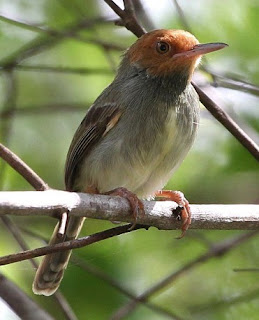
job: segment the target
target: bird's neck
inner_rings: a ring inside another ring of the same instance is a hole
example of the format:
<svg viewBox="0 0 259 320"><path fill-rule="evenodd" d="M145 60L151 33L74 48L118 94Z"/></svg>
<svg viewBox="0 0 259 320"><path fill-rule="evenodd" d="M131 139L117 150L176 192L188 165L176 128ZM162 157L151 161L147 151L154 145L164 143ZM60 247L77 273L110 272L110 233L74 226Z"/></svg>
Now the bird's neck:
<svg viewBox="0 0 259 320"><path fill-rule="evenodd" d="M154 94L166 100L170 99L174 99L178 97L183 93L190 83L190 73L188 69L184 70L175 69L173 73L165 76L157 76L149 75L147 70L137 65L133 65L129 63L127 56L125 56L120 65L115 81L119 81L127 82L130 86L130 84L136 88L136 90L144 90L152 95Z"/></svg>

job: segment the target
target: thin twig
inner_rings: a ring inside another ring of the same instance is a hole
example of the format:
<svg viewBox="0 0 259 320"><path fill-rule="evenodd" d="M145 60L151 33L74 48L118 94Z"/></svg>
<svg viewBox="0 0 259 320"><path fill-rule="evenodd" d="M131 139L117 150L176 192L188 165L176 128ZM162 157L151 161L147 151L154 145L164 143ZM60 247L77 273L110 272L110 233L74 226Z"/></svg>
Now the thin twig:
<svg viewBox="0 0 259 320"><path fill-rule="evenodd" d="M63 111L68 112L85 111L92 105L86 102L85 103L71 102L66 102L68 103L54 104L50 104L35 106L36 105L30 106L20 107L15 110L15 116L24 115L35 115L45 113L54 113ZM8 118L14 116L14 115L7 110L7 111L0 112L0 117L3 118Z"/></svg>
<svg viewBox="0 0 259 320"><path fill-rule="evenodd" d="M101 279L112 287L114 288L127 297L133 300L137 297L133 294L123 287L122 287L120 283L118 282L113 278L105 273L100 269L85 262L85 260L80 258L77 254L72 256L72 260L71 262L78 266L82 269ZM154 304L145 301L141 302L141 303L151 310L156 312L157 313L165 316L169 318L170 319L178 320L183 319L171 311L168 311Z"/></svg>
<svg viewBox="0 0 259 320"><path fill-rule="evenodd" d="M119 45L102 40L94 38L88 38L84 36L82 36L73 31L61 32L53 29L45 28L45 29L32 25L25 23L12 19L0 15L0 20L11 24L24 29L39 33L49 35L47 36L60 39L67 38L72 38L84 43L90 43L98 45L105 48L109 48L110 50L114 50L121 51L125 49ZM8 64L7 66L3 65L3 68L9 68Z"/></svg>
<svg viewBox="0 0 259 320"><path fill-rule="evenodd" d="M111 0L104 0L111 8L122 20L123 25L134 34L138 37L143 36L141 35L145 34L145 30L142 28L138 22L134 13L134 9L131 0L124 0L125 9L123 10Z"/></svg>
<svg viewBox="0 0 259 320"><path fill-rule="evenodd" d="M236 268L232 270L235 272L259 272L259 268Z"/></svg>
<svg viewBox="0 0 259 320"><path fill-rule="evenodd" d="M6 147L0 143L0 157L3 159L13 168L26 180L37 190L47 190L49 187L32 169L15 154L10 150Z"/></svg>
<svg viewBox="0 0 259 320"><path fill-rule="evenodd" d="M185 30L191 32L192 34L192 30L188 22L182 9L177 0L173 0L175 6L179 16L182 24Z"/></svg>
<svg viewBox="0 0 259 320"><path fill-rule="evenodd" d="M128 289L124 288L117 280L106 273L101 269L96 266L92 265L88 262L87 262L74 252L71 258L71 263L101 280L105 282L112 287L125 296L134 300L135 299L135 295L131 293ZM143 301L143 304L148 308L158 313L166 316L170 319L179 319L179 317L172 312L164 309L158 306L148 302ZM30 230L25 228L21 228L23 232L37 239L41 240L46 244L48 243L48 239Z"/></svg>
<svg viewBox="0 0 259 320"><path fill-rule="evenodd" d="M212 303L197 305L193 305L188 308L190 312L192 315L203 314L203 319L204 317L204 313L209 312L211 315L211 311L212 309L214 313L217 309L228 308L228 309L233 305L235 305L239 303L242 303L250 301L254 299L258 299L259 293L259 288L256 288L246 293L237 295L236 292L231 296L226 297L223 299Z"/></svg>
<svg viewBox="0 0 259 320"><path fill-rule="evenodd" d="M103 75L110 75L114 73L111 70L102 68L83 68L85 67L80 68L76 68L59 66L38 65L20 65L18 64L14 66L14 70L29 71L51 72L60 73L67 73L72 74L85 75L90 74L90 75L94 74L94 75L98 74Z"/></svg>
<svg viewBox="0 0 259 320"><path fill-rule="evenodd" d="M221 257L234 248L258 234L259 230L254 231L249 233L245 233L240 236L234 237L230 239L221 242L213 246L205 253L194 259L185 265L175 272L173 272L158 282L147 290L142 294L138 296L138 300L142 301L146 301L152 296L169 285L171 285L174 281L187 272L197 266L207 261L212 258L217 257ZM119 320L133 312L138 305L139 302L135 300L128 303L124 306L117 310L117 312L112 316L110 320Z"/></svg>
<svg viewBox="0 0 259 320"><path fill-rule="evenodd" d="M137 21L141 21L142 24L145 29L149 31L152 30L156 29L156 28L153 22L148 14L146 9L144 6L142 1L140 0L132 0L132 2L134 9ZM145 4L147 4L146 2Z"/></svg>
<svg viewBox="0 0 259 320"><path fill-rule="evenodd" d="M1 218L4 224L13 237L19 245L22 250L29 250L29 249L18 227L11 221L9 217L5 216L2 216ZM38 265L35 259L30 259L30 262L33 268L37 269Z"/></svg>
<svg viewBox="0 0 259 320"><path fill-rule="evenodd" d="M259 146L245 133L229 115L216 104L213 100L209 98L203 90L194 83L192 83L198 94L201 102L216 119L235 137L254 157L256 159L259 161Z"/></svg>
<svg viewBox="0 0 259 320"><path fill-rule="evenodd" d="M51 316L37 304L18 287L8 279L2 274L0 274L0 296L11 308L21 319L25 319L30 320L28 319L47 320L53 320L55 319Z"/></svg>
<svg viewBox="0 0 259 320"><path fill-rule="evenodd" d="M240 79L239 79L237 75L229 74L220 74L203 65L203 66L200 67L200 69L211 75L213 78L214 83L211 85L218 87L218 86L231 89L240 91L247 92L254 95L259 96L259 86L257 86L253 84Z"/></svg>
<svg viewBox="0 0 259 320"><path fill-rule="evenodd" d="M19 49L10 55L0 61L0 66L3 68L13 68L15 65L23 60L36 54L57 44L64 38L64 34L75 33L83 29L87 29L92 27L96 24L100 22L98 18L96 19L87 19L89 20L84 19L79 21L80 22L73 23L65 27L62 35L54 37L46 36L46 34L42 34L31 41L27 43Z"/></svg>
<svg viewBox="0 0 259 320"><path fill-rule="evenodd" d="M5 100L3 108L3 112L8 112L11 116L5 121L1 121L1 125L0 134L1 140L4 144L9 145L10 140L13 127L13 116L17 107L16 101L17 99L17 84L16 77L13 71L12 70L8 70L5 74L5 81L6 87L5 92L6 92L5 96ZM0 162L0 189L3 189L4 181L6 170L6 163L4 162Z"/></svg>
<svg viewBox="0 0 259 320"><path fill-rule="evenodd" d="M9 231L15 239L19 245L22 250L29 250L29 248L24 240L24 239L20 231L20 228L9 219L9 217L5 216L1 217L3 222ZM74 313L70 306L63 295L59 292L57 292L52 296L61 307L61 309L64 314L66 320L77 320L77 318ZM30 263L31 263L33 268L37 269L38 265L35 259L29 259ZM31 317L32 318L34 317L34 313Z"/></svg>
<svg viewBox="0 0 259 320"><path fill-rule="evenodd" d="M110 229L84 237L69 241L67 241L53 245L49 245L31 250L24 251L19 253L7 255L0 258L0 265L4 265L17 262L26 260L37 257L56 252L65 251L71 249L81 248L82 247L87 246L96 242L99 242L106 239L126 233L134 231L142 228L146 229L149 227L142 225L136 225L134 230L130 230L131 224L117 227Z"/></svg>
<svg viewBox="0 0 259 320"><path fill-rule="evenodd" d="M192 83L196 90L199 96L201 101L204 105L223 126L232 133L232 135L259 161L259 148L253 140L235 123L233 119L229 116L218 106L196 85L192 81ZM132 14L132 10L127 11L122 9L118 10L116 5L110 0L104 0L119 16L125 23L125 27L137 36L140 37L145 31L140 26L136 20L136 16ZM131 7L130 2L127 5Z"/></svg>

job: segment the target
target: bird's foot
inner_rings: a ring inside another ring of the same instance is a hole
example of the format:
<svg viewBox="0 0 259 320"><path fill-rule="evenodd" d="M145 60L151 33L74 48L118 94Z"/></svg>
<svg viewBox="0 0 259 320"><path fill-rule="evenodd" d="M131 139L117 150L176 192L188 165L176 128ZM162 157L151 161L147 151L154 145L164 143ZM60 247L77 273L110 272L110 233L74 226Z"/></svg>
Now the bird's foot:
<svg viewBox="0 0 259 320"><path fill-rule="evenodd" d="M139 213L143 214L144 215L145 214L143 202L138 198L136 194L133 193L127 189L123 187L119 187L119 188L114 189L103 194L115 196L119 196L124 198L128 200L129 203L132 210L133 219L133 223L131 227L130 226L130 230L134 229L137 223L137 218Z"/></svg>
<svg viewBox="0 0 259 320"><path fill-rule="evenodd" d="M174 214L175 214L177 219L181 218L182 222L182 226L181 228L182 232L180 236L180 237L177 238L179 239L183 238L191 223L191 211L189 203L182 192L178 191L164 190L160 190L156 192L155 197L159 198L161 200L170 200L175 202L178 204L178 208L174 210ZM179 211L180 208L180 213Z"/></svg>

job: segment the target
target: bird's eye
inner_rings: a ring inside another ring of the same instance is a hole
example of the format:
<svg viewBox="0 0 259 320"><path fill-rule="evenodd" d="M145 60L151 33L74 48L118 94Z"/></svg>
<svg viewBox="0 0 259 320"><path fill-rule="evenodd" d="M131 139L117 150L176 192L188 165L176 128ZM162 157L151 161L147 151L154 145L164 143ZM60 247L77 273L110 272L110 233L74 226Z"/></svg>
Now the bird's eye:
<svg viewBox="0 0 259 320"><path fill-rule="evenodd" d="M156 48L157 52L163 54L168 52L170 48L169 44L166 42L161 42L163 41L159 42L158 42L156 46Z"/></svg>

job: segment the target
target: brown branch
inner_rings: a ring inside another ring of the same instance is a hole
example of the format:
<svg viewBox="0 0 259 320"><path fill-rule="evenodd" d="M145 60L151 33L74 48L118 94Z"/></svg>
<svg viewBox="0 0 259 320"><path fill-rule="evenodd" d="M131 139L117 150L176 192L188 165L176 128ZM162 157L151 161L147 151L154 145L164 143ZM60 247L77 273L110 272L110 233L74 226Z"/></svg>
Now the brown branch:
<svg viewBox="0 0 259 320"><path fill-rule="evenodd" d="M3 159L15 170L27 181L37 190L47 190L48 186L33 170L15 154L10 150L6 147L0 143L0 157Z"/></svg>
<svg viewBox="0 0 259 320"><path fill-rule="evenodd" d="M16 155L7 148L0 144L0 156L12 167L20 174L37 190L48 190L48 186L35 172ZM55 293L54 297L60 306L64 315L67 320L75 320L77 319L73 311L64 297L59 293ZM25 250L28 248L22 237L18 228L6 217L2 217L3 221L17 241L22 249ZM38 266L34 260L30 259L33 266L36 267Z"/></svg>
<svg viewBox="0 0 259 320"><path fill-rule="evenodd" d="M240 79L239 79L237 75L231 74L220 74L203 65L199 68L204 71L213 77L213 86L218 87L218 86L230 89L246 92L256 96L259 96L259 86L253 84Z"/></svg>
<svg viewBox="0 0 259 320"><path fill-rule="evenodd" d="M114 50L121 51L125 49L119 45L102 40L94 38L88 38L79 34L78 35L76 31L71 30L67 31L59 31L52 29L48 28L44 28L44 29L36 26L25 23L12 19L0 15L0 20L16 26L22 28L35 32L40 33L46 34L47 36L60 39L67 38L72 38L84 43L90 43L95 44L110 50ZM4 65L3 64L2 69L9 68L9 66Z"/></svg>
<svg viewBox="0 0 259 320"><path fill-rule="evenodd" d="M129 30L138 37L142 36L145 32L145 31L140 25L138 22L134 13L134 9L131 0L124 0L124 3L125 9L123 10L111 0L104 0L111 8L121 19L122 20L122 24Z"/></svg>
<svg viewBox="0 0 259 320"><path fill-rule="evenodd" d="M94 276L102 280L122 294L134 300L135 299L135 295L131 293L128 289L124 288L117 280L106 273L101 269L94 265L91 265L87 260L87 262L74 252L70 259L71 259L71 263ZM166 310L158 306L148 302L143 301L143 304L148 308L158 313L166 316L170 319L177 319L178 316L173 313ZM21 230L30 236L37 239L42 241L46 244L48 243L48 239L26 228L21 228Z"/></svg>
<svg viewBox="0 0 259 320"><path fill-rule="evenodd" d="M203 90L194 83L192 83L198 94L201 102L216 119L235 137L258 161L259 159L259 146L246 134L228 114L223 110L211 99L207 96Z"/></svg>
<svg viewBox="0 0 259 320"><path fill-rule="evenodd" d="M114 73L111 70L102 68L83 68L85 67L80 68L76 68L59 66L38 65L28 65L18 64L14 66L14 69L24 71L34 71L47 72L66 73L73 74L86 75L88 74L93 75L91 74L110 75Z"/></svg>
<svg viewBox="0 0 259 320"><path fill-rule="evenodd" d="M18 287L4 276L3 274L0 274L0 296L11 308L21 319L28 319L47 320L54 320L54 318L48 314L45 310L41 309L39 305L38 305Z"/></svg>
<svg viewBox="0 0 259 320"><path fill-rule="evenodd" d="M233 305L250 301L254 299L258 299L259 293L259 288L256 288L252 290L243 294L239 294L238 296L236 292L234 292L229 298L229 296L222 299L213 303L202 304L198 305L191 305L188 309L192 315L194 315L203 314L203 318L204 318L204 313L210 312L209 313L211 316L211 309L214 312L219 309L225 308L229 308ZM197 316L194 317L197 318Z"/></svg>
<svg viewBox="0 0 259 320"><path fill-rule="evenodd" d="M15 116L24 115L35 115L45 113L53 113L63 111L68 112L81 111L85 111L89 108L91 104L87 103L67 102L69 103L54 104L50 104L35 106L36 105L30 106L20 107L15 110ZM0 111L0 117L3 118L8 118L13 116L13 113L12 113L7 110L8 111Z"/></svg>
<svg viewBox="0 0 259 320"><path fill-rule="evenodd" d="M4 73L5 85L5 99L3 108L3 112L7 112L12 115L13 115L16 109L17 88L17 84L16 77L13 71L11 70L8 71ZM2 142L8 144L9 142L10 137L12 129L12 125L13 123L12 119L9 119L9 121L5 121L1 123L1 130L0 134Z"/></svg>
<svg viewBox="0 0 259 320"><path fill-rule="evenodd" d="M253 140L235 123L233 119L229 116L218 106L194 83L192 83L196 90L199 96L201 101L204 105L213 115L227 130L231 132L234 137L259 161L259 148ZM132 5L130 0L128 3L127 0L124 1L124 6L126 2L127 3L128 11L120 9L121 10L115 9L116 5L110 0L104 0L119 16L124 22L126 28L139 37L145 32L138 23L134 14L132 11ZM137 28L141 28L140 30Z"/></svg>
<svg viewBox="0 0 259 320"><path fill-rule="evenodd" d="M63 33L59 34L59 37L56 33L56 36L52 36L44 34L37 37L28 43L27 43L19 49L13 53L6 57L0 60L0 64L1 68L12 68L18 63L27 58L37 54L42 51L51 47L57 44L64 39L64 34L69 34L73 33L74 34L78 32L83 29L92 28L96 24L101 22L103 18L97 18L95 19L84 19L77 22L69 25L64 28ZM8 23L9 21L11 24L15 20L9 19ZM25 26L26 28L26 23Z"/></svg>
<svg viewBox="0 0 259 320"><path fill-rule="evenodd" d="M232 270L235 272L259 272L259 268L236 268Z"/></svg>
<svg viewBox="0 0 259 320"><path fill-rule="evenodd" d="M52 253L56 252L65 251L71 249L81 248L82 247L116 236L136 230L143 228L146 229L149 227L142 225L136 225L135 230L130 230L131 224L117 227L110 229L84 237L75 240L67 241L53 245L49 245L31 250L27 250L19 253L7 255L0 258L0 265L4 265L17 262L26 260Z"/></svg>
<svg viewBox="0 0 259 320"><path fill-rule="evenodd" d="M93 266L86 262L78 256L73 255L71 259L72 260L71 262L78 266L82 269L101 279L112 287L119 291L121 293L125 296L133 300L135 300L136 296L122 286L121 285L116 279L111 277L104 272L100 269L95 266ZM151 303L145 301L141 302L141 303L151 310L157 313L165 316L170 319L178 320L183 319L179 317L179 316L172 312L164 309L163 308Z"/></svg>
<svg viewBox="0 0 259 320"><path fill-rule="evenodd" d="M253 237L259 233L259 230L255 230L255 231L248 233L243 234L239 236L223 241L213 246L205 253L194 259L182 267L178 270L170 274L163 279L158 282L152 287L151 287L142 294L138 296L138 301L146 301L152 296L169 285L170 285L181 276L195 267L213 258L217 257L221 257L239 245ZM124 306L119 309L109 320L119 320L133 312L138 305L139 302L135 300L128 303Z"/></svg>
<svg viewBox="0 0 259 320"><path fill-rule="evenodd" d="M9 71L4 73L5 77L5 86L6 84L5 93L5 99L3 108L3 112L7 112L11 115L10 116L7 120L8 121L1 121L1 123L0 136L3 143L8 145L10 140L13 128L13 116L17 107L16 103L17 97L17 85L16 76L12 70L7 70ZM3 187L5 174L6 172L6 163L4 162L0 162L0 189L4 188Z"/></svg>
<svg viewBox="0 0 259 320"><path fill-rule="evenodd" d="M24 240L19 228L7 217L3 216L1 218L3 222L9 231L15 239L19 245L22 250L29 250L28 246ZM52 296L61 307L62 312L64 313L65 319L70 320L77 320L77 318L74 313L70 306L64 297L60 292L57 292ZM30 259L30 263L32 264L33 268L37 269L38 265L35 259Z"/></svg>
<svg viewBox="0 0 259 320"><path fill-rule="evenodd" d="M180 18L182 24L185 30L191 32L192 34L192 31L187 19L185 16L185 15L182 9L177 0L172 0Z"/></svg>
<svg viewBox="0 0 259 320"><path fill-rule="evenodd" d="M145 9L145 7L142 0L132 0L132 2L134 9L137 21L141 21L142 24L144 28L150 31L156 29L156 28L153 22Z"/></svg>

